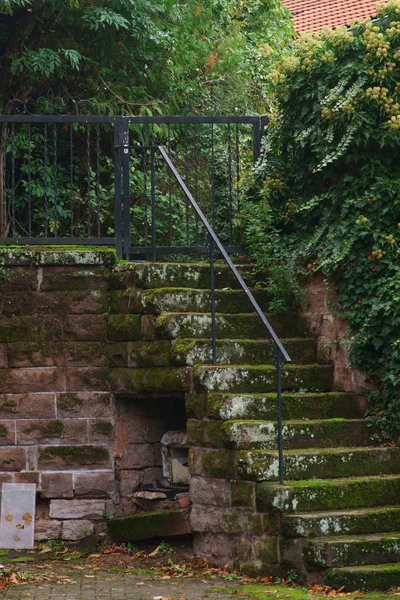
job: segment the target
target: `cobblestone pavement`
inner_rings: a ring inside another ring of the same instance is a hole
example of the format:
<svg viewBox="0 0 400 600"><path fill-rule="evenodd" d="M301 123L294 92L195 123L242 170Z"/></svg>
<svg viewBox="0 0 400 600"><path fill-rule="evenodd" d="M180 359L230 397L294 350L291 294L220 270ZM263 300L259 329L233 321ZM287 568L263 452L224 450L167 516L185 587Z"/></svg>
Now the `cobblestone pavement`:
<svg viewBox="0 0 400 600"><path fill-rule="evenodd" d="M4 592L0 592L0 598L7 600L146 600L231 600L232 596L229 592L236 584L220 579L212 579L209 583L195 578L186 578L163 580L158 576L153 577L127 573L103 572L75 572L70 570L61 572L56 583L34 583L12 586ZM223 589L227 592L214 592L212 588Z"/></svg>

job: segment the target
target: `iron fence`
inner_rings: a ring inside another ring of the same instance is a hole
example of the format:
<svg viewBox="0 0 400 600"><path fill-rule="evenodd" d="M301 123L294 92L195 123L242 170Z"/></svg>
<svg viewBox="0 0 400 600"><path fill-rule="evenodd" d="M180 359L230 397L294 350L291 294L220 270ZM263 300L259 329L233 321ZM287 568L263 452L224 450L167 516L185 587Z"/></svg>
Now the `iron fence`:
<svg viewBox="0 0 400 600"><path fill-rule="evenodd" d="M164 146L184 175L185 184L193 191L194 198L231 253L242 249L240 223L240 187L243 170L258 158L265 118L253 116L203 117L174 116L168 117L97 116L74 114L32 114L17 102L18 114L14 114L11 104L6 114L0 115L0 244L100 244L115 245L119 256L129 257L180 253L207 252L207 239L201 235L198 216L193 212L187 199L181 204L182 191L155 150L160 145Z"/></svg>

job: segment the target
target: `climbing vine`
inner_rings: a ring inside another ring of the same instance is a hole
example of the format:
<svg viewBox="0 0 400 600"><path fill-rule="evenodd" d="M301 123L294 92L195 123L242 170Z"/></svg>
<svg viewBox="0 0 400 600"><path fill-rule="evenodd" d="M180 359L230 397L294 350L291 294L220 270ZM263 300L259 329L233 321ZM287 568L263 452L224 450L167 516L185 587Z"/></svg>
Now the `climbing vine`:
<svg viewBox="0 0 400 600"><path fill-rule="evenodd" d="M247 205L246 228L249 253L261 267L270 264L284 266L288 261L296 282L302 273L321 271L335 280L341 303L335 308L347 317L351 330L351 357L354 365L367 373L376 407L376 417L382 428L392 435L400 433L400 77L400 0L391 0L378 8L377 19L353 24L350 29L342 28L301 36L290 53L280 59L268 77L275 104L265 144L264 156L246 185Z"/></svg>

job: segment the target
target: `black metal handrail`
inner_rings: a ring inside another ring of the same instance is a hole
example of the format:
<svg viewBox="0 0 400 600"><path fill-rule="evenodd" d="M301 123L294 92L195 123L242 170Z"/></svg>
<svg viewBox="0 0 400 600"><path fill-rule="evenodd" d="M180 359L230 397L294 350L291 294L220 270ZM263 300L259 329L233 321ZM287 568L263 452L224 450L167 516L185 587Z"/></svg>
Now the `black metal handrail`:
<svg viewBox="0 0 400 600"><path fill-rule="evenodd" d="M278 433L279 473L279 479L281 486L283 483L283 435L282 412L281 385L281 371L284 364L291 362L291 358L286 350L245 282L229 256L219 238L216 234L180 175L164 147L158 146L157 148L166 164L175 178L207 232L209 237L210 249L210 276L211 298L212 338L212 356L213 364L216 365L216 318L215 295L215 283L214 252L216 248L223 258L244 292L253 308L261 320L268 333L269 337L275 348L277 375L277 411Z"/></svg>

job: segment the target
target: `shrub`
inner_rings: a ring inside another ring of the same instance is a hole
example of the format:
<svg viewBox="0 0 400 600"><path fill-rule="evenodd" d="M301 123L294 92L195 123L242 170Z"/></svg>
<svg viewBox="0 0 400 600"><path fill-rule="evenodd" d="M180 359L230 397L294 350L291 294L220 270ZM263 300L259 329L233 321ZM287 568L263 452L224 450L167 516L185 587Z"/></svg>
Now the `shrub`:
<svg viewBox="0 0 400 600"><path fill-rule="evenodd" d="M400 77L400 0L390 0L387 4L378 6L378 19L353 24L351 29L341 28L300 36L291 52L282 57L268 77L275 104L264 146L264 155L247 184L246 232L250 255L263 265L284 263L287 259L299 272L319 270L333 278L340 295L339 309L348 319L352 333L351 354L353 364L368 374L380 424L392 435L400 432Z"/></svg>

